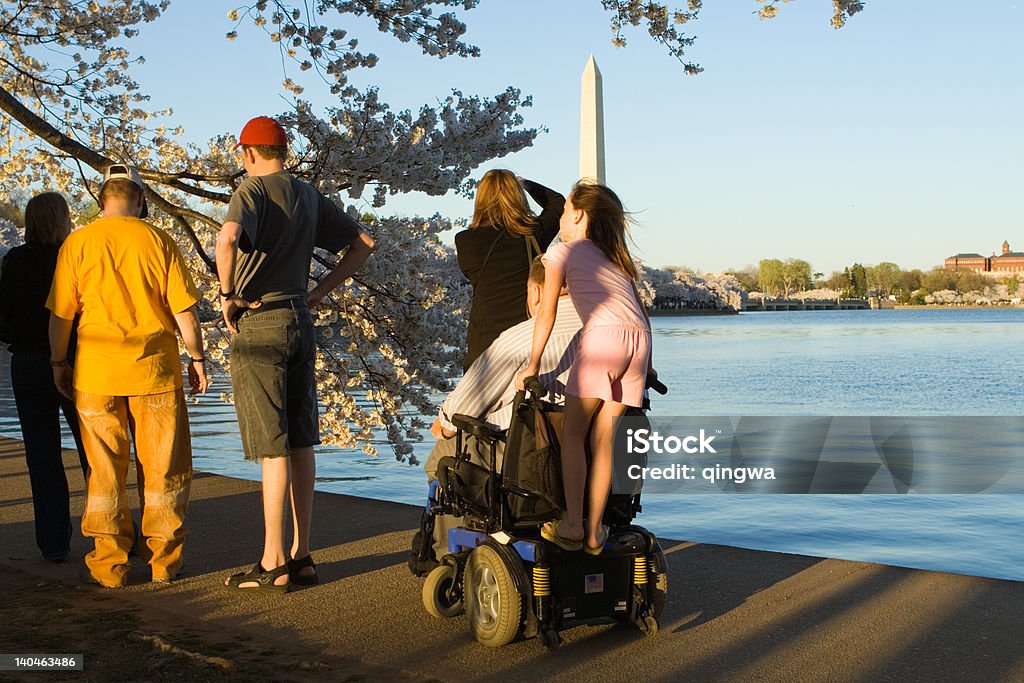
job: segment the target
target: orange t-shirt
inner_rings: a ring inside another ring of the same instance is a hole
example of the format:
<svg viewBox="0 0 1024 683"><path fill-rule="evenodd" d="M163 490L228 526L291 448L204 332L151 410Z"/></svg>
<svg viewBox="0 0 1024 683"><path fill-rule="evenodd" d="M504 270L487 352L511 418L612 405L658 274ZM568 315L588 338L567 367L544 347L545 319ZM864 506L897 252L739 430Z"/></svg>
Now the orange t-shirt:
<svg viewBox="0 0 1024 683"><path fill-rule="evenodd" d="M160 393L183 386L174 315L191 308L201 297L189 274L177 245L167 234L143 221L132 217L103 217L72 233L61 247L47 306L56 316L69 320L80 314L73 386L80 391L107 396L127 396Z"/></svg>

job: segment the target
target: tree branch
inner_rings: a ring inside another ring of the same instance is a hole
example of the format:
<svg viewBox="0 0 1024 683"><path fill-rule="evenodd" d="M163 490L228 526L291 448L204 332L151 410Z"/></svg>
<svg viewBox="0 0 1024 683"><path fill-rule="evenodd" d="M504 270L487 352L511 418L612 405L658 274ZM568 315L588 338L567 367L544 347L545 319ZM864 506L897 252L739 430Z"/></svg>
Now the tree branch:
<svg viewBox="0 0 1024 683"><path fill-rule="evenodd" d="M88 165L98 172L103 173L114 161L90 148L63 134L46 121L26 108L4 88L0 88L0 110L5 112L54 148L64 152ZM211 271L216 275L216 266L214 260L206 254L198 237L186 219L188 217L204 222L215 228L221 227L217 222L201 213L178 206L162 196L151 187L147 187L146 196L154 205L173 217L194 245L198 254ZM177 189L182 183L165 182L160 178L171 175L138 169L143 178L155 180ZM226 201L230 199L230 195L224 195Z"/></svg>
<svg viewBox="0 0 1024 683"><path fill-rule="evenodd" d="M77 158L101 173L116 162L62 133L48 122L27 108L5 89L0 87L0 109L22 124L29 130L52 146ZM220 203L230 202L230 194L209 191L181 182L180 177L189 177L190 174L179 174L167 173L141 168L137 168L141 177L201 198Z"/></svg>

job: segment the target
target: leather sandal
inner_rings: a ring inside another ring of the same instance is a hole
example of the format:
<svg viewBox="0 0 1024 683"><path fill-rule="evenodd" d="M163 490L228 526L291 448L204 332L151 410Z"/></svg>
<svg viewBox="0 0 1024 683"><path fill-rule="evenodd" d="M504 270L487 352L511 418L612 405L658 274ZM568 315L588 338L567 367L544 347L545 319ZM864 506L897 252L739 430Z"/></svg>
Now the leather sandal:
<svg viewBox="0 0 1024 683"><path fill-rule="evenodd" d="M289 575L288 564L286 563L272 570L264 570L259 561L247 572L233 574L229 578L226 586L241 590L253 590L276 593L287 593L290 588L290 581L280 585L274 583L279 577ZM241 586L245 583L256 583L256 586Z"/></svg>
<svg viewBox="0 0 1024 683"><path fill-rule="evenodd" d="M290 583L303 586L318 585L319 577L315 562L312 559L311 554L304 557L297 559L289 559L287 565L290 579ZM313 568L314 574L302 575L301 570L307 567Z"/></svg>

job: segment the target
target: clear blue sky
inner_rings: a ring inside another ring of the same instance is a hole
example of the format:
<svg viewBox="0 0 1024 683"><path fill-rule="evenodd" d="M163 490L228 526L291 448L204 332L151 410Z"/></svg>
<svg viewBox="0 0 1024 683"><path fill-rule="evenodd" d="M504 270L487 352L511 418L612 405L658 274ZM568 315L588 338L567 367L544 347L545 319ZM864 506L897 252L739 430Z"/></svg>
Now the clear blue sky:
<svg viewBox="0 0 1024 683"><path fill-rule="evenodd" d="M761 258L801 257L825 274L855 262L893 261L904 267L929 268L960 251L993 252L1004 240L1024 251L1024 39L1024 11L1015 0L984 0L974 3L914 0L873 0L839 32L829 27L830 1L800 0L784 5L776 20L758 21L755 0L710 0L690 28L699 38L688 54L707 70L692 78L640 29L627 32L628 48L613 48L607 17L596 0L484 0L481 7L463 15L469 26L468 40L483 49L482 58L436 60L378 34L372 25L350 18L344 28L382 58L378 67L354 74L353 83L379 86L383 99L399 110L437 101L453 89L490 96L513 84L534 97L534 107L524 111L528 124L549 127L532 148L481 169L507 167L565 192L578 172L579 82L588 55L594 53L604 77L607 180L636 215L636 254L651 266L684 265L708 272L754 264ZM148 60L136 76L156 107L172 105L188 136L200 144L217 133L237 131L251 115L284 111L289 105L279 86L285 75L275 46L248 23L234 42L225 41L230 4L176 0L160 21L147 27L128 47ZM382 213L471 215L471 199L413 194L391 200ZM308 87L304 97L323 107L332 103L326 88L289 65L289 75Z"/></svg>

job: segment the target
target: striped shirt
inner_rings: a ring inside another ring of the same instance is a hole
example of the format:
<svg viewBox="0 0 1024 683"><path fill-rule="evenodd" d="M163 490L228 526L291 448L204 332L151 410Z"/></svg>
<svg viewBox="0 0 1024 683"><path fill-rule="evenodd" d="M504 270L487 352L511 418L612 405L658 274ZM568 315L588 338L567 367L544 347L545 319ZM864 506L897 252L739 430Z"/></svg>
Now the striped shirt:
<svg viewBox="0 0 1024 683"><path fill-rule="evenodd" d="M516 391L514 380L516 373L527 365L531 351L534 324L531 318L506 330L475 360L458 385L442 404L439 416L441 425L448 431L457 431L450 419L453 414L464 414L483 419L489 426L503 430L509 428L512 412L512 404ZM559 299L555 323L541 359L539 380L551 393L547 399L557 403L564 402L565 381L576 354L582 323L569 297L564 295Z"/></svg>

